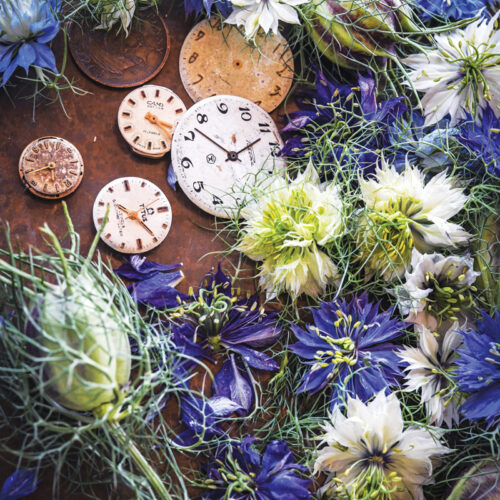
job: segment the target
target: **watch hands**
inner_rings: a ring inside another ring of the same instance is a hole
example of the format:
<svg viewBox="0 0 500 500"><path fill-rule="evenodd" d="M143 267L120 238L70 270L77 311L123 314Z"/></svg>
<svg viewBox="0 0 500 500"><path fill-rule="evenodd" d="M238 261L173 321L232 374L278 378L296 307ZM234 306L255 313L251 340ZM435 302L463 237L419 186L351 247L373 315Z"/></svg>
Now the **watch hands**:
<svg viewBox="0 0 500 500"><path fill-rule="evenodd" d="M135 218L133 219L140 223L143 227L151 236L155 237L155 235L151 229L142 221L143 220L139 218Z"/></svg>
<svg viewBox="0 0 500 500"><path fill-rule="evenodd" d="M195 128L194 130L198 133L217 146L229 155L230 153L230 151L229 151L214 140L205 134L201 131L199 129Z"/></svg>
<svg viewBox="0 0 500 500"><path fill-rule="evenodd" d="M262 138L258 138L258 139L251 143L246 146L240 150L235 153L238 155L246 150L250 148L256 144L260 141L262 140Z"/></svg>
<svg viewBox="0 0 500 500"><path fill-rule="evenodd" d="M48 169L54 170L56 167L55 163L51 162L46 166L35 170L34 170L28 173L30 174L34 173Z"/></svg>
<svg viewBox="0 0 500 500"><path fill-rule="evenodd" d="M169 138L170 139L172 139L172 134L167 129L168 126L171 130L174 126L166 122L161 121L157 116L149 112L147 112L144 118L151 123L159 127Z"/></svg>
<svg viewBox="0 0 500 500"><path fill-rule="evenodd" d="M139 216L138 213L140 211L133 211L128 209L122 205L118 204L115 206L127 214L127 218L134 220L140 224L151 236L155 237L155 235L153 231L149 228ZM142 210L148 207L160 199L158 198L146 205L142 208L140 209Z"/></svg>

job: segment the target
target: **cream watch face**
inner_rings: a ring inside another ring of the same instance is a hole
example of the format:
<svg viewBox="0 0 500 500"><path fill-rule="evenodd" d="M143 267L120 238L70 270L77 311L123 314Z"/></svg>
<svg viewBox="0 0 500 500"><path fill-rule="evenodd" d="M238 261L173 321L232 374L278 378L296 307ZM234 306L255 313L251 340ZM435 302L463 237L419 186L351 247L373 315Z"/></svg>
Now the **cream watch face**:
<svg viewBox="0 0 500 500"><path fill-rule="evenodd" d="M255 46L251 46L241 33L232 25L222 25L219 17L201 21L187 36L182 46L179 63L180 74L185 88L194 102L215 95L235 95L249 99L269 112L273 110L285 99L292 85L294 74L294 64L292 52L285 38L281 34L265 35L261 29L255 38Z"/></svg>
<svg viewBox="0 0 500 500"><path fill-rule="evenodd" d="M133 150L140 155L157 158L164 156L170 150L173 132L180 118L186 110L184 103L175 93L164 87L153 85L147 85L131 91L121 103L118 113L118 126L123 137Z"/></svg>
<svg viewBox="0 0 500 500"><path fill-rule="evenodd" d="M199 207L209 213L224 218L233 216L237 208L244 203L249 186L259 182L285 167L285 161L277 155L283 144L277 128L269 114L249 100L234 96L214 96L198 102L187 111L178 124L172 144L172 164L180 186L188 197Z"/></svg>
<svg viewBox="0 0 500 500"><path fill-rule="evenodd" d="M107 211L109 206L108 219L101 236L104 242L114 249L122 253L135 254L144 253L158 246L166 237L170 229L172 221L172 213L170 204L165 194L156 185L145 179L134 177L124 177L115 180L103 187L96 198L93 209L94 225L98 231L104 222Z"/></svg>

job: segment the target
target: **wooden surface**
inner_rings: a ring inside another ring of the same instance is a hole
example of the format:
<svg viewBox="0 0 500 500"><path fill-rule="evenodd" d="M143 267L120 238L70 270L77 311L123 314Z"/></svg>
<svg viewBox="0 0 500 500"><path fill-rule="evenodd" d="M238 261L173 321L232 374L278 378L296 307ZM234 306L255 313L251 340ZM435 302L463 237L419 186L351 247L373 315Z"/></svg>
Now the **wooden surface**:
<svg viewBox="0 0 500 500"><path fill-rule="evenodd" d="M143 158L133 153L121 136L116 123L117 110L123 98L131 89L115 89L102 86L87 78L69 56L66 74L76 85L90 93L78 97L67 90L62 95L68 118L59 104L43 102L38 106L33 120L32 100L22 100L18 94L28 94L33 88L20 86L9 90L10 98L0 88L0 163L1 169L0 196L0 219L10 224L12 234L25 250L30 245L42 246L43 242L38 230L46 221L61 238L66 233L61 201L43 200L32 195L23 187L18 172L18 160L25 146L36 138L44 136L61 136L74 144L81 152L85 165L85 176L79 188L66 199L76 230L80 233L83 253L89 248L95 233L92 217L93 202L100 189L115 178L125 176L141 176L160 186L167 195L172 206L173 222L169 235L163 244L146 255L150 259L164 263L184 262L185 281L178 288L185 292L190 285L198 285L205 273L220 260L217 255L202 256L225 249L222 241L215 238L215 232L204 228L214 228L214 218L200 211L180 190L174 192L167 183L167 169L170 162L170 154L159 160ZM175 0L175 8L168 1L163 8L171 39L170 55L163 69L150 83L168 87L178 94L188 108L193 104L183 87L179 74L178 63L181 46L186 35L195 23L194 19L185 19L179 0ZM115 268L127 257L115 252L101 242L98 249L104 256L110 258ZM38 491L28 498L34 499L51 499L49 478L44 480ZM0 484L15 469L3 462L0 468ZM62 58L62 37L58 36L54 48L59 65ZM0 235L0 245L5 243Z"/></svg>

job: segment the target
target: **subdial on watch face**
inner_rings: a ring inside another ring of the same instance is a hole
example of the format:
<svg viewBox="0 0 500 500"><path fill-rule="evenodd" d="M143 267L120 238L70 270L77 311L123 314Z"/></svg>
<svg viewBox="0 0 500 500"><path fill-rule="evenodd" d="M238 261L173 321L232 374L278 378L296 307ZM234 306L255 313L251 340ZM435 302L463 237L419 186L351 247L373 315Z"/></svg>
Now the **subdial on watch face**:
<svg viewBox="0 0 500 500"><path fill-rule="evenodd" d="M207 212L214 215L227 218L233 215L235 208L244 203L250 187L285 167L285 161L277 156L278 151L284 146L276 126L269 114L249 100L234 96L214 96L198 102L186 112L177 127L172 144L172 164L179 183L184 192L194 203Z"/></svg>
<svg viewBox="0 0 500 500"><path fill-rule="evenodd" d="M19 163L19 171L21 179L31 192L38 196L49 199L57 199L69 195L78 187L83 177L84 167L82 158L76 147L64 139L56 137L44 137L37 140L28 145L22 154Z"/></svg>
<svg viewBox="0 0 500 500"><path fill-rule="evenodd" d="M144 156L153 157L162 157L170 150L173 132L180 118L186 110L184 103L176 94L167 88L154 85L146 85L129 93L121 103L118 113L118 126L123 137L135 152Z"/></svg>
<svg viewBox="0 0 500 500"><path fill-rule="evenodd" d="M106 214L109 208L108 220L100 236L107 245L122 253L136 254L146 252L158 246L166 237L170 229L172 221L172 213L170 204L165 194L155 185L145 179L134 177L125 177L114 180L102 189L95 200L93 214L95 227L98 231L104 222Z"/></svg>

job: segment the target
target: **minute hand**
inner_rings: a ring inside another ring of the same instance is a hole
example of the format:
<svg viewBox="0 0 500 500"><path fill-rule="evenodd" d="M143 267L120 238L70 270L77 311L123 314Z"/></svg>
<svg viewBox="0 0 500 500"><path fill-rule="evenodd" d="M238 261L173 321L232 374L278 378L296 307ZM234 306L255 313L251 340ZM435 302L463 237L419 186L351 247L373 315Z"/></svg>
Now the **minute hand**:
<svg viewBox="0 0 500 500"><path fill-rule="evenodd" d="M258 139L251 143L246 146L240 150L235 153L238 155L248 149L253 146L260 141L261 141L262 138L258 138Z"/></svg>
<svg viewBox="0 0 500 500"><path fill-rule="evenodd" d="M203 132L196 128L194 130L201 135L211 142L217 146L229 155L230 152L222 146L207 135L203 133Z"/></svg>

